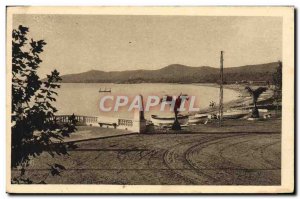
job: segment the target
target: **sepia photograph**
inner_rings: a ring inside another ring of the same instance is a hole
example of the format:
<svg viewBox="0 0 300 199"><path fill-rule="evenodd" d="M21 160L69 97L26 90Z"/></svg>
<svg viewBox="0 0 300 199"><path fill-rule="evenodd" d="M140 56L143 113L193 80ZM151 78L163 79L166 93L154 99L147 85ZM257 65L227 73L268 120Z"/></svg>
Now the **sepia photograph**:
<svg viewBox="0 0 300 199"><path fill-rule="evenodd" d="M7 7L7 67L7 192L12 193L292 193L294 189L294 7L288 7L27 7Z"/></svg>

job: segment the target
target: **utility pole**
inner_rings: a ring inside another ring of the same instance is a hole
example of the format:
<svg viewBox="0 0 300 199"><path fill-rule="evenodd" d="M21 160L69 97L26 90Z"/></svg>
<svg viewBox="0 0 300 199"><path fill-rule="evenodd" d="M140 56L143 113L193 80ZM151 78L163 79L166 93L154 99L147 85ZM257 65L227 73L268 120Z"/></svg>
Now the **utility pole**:
<svg viewBox="0 0 300 199"><path fill-rule="evenodd" d="M223 51L221 51L220 64L220 92L219 101L220 99L219 104L219 126L220 128L222 124L223 112L223 60L224 62L223 55Z"/></svg>

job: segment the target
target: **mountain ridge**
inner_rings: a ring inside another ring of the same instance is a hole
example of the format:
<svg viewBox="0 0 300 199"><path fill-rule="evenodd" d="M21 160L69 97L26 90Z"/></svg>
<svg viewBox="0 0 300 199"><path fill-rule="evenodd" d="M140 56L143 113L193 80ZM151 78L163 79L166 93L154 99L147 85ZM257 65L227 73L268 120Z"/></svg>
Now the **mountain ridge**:
<svg viewBox="0 0 300 199"><path fill-rule="evenodd" d="M219 69L208 66L200 66L196 67L188 66L180 64L171 64L160 69L152 70L139 69L137 70L115 71L109 71L109 72L98 70L90 70L82 73L62 75L62 83L216 83L219 79ZM248 81L272 81L273 74L276 70L278 63L276 62L270 62L270 63L250 65L246 65L237 67L224 68L224 81L230 82L247 80Z"/></svg>

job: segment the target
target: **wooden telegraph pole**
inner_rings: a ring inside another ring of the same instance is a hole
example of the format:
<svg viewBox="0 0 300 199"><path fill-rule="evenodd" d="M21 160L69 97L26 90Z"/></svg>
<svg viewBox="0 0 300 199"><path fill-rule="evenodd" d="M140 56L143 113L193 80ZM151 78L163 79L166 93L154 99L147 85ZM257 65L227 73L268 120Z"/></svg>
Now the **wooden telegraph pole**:
<svg viewBox="0 0 300 199"><path fill-rule="evenodd" d="M220 128L222 124L223 110L223 60L224 62L223 57L223 51L221 51L220 64L220 95L219 99L220 97L219 101L220 99L219 104L219 126Z"/></svg>

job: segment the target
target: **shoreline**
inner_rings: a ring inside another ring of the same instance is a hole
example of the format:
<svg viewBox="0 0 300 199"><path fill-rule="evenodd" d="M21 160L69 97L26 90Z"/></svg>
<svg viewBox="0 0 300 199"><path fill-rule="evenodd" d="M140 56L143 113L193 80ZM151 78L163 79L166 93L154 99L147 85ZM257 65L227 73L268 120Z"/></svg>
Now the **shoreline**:
<svg viewBox="0 0 300 199"><path fill-rule="evenodd" d="M228 101L223 104L223 111L227 111L230 109L243 109L243 106L247 106L249 108L251 105L252 100L249 94L248 95L245 89L244 89L246 85L236 84L226 84L224 85L223 86L224 90L228 89L237 93L237 97L232 99L233 100ZM215 88L219 89L219 84L215 83L188 83L190 84L182 83L137 83L140 84L160 84L177 85L198 86ZM212 108L208 106L203 108L196 112L194 112L184 113L190 116L197 114L201 114L214 113L218 112L219 102L217 98L216 104L214 108ZM77 83L80 84L117 84L115 83ZM75 84L73 83L60 83L63 84ZM268 99L272 97L270 94L269 96L267 96ZM129 84L127 85L131 85L133 84ZM128 84L123 84L126 85Z"/></svg>
<svg viewBox="0 0 300 199"><path fill-rule="evenodd" d="M246 106L247 103L248 108L250 107L252 103L252 99L245 89L246 85L236 84L227 84L222 87L225 89L232 90L238 93L238 98L227 102L223 104L223 111L227 111L231 109L235 109L239 110L244 109L241 107ZM210 109L212 108L208 107L198 112L203 114L208 113L218 112L218 108ZM211 87L215 88L219 88L219 85L215 83L204 83L198 84L193 84L195 85ZM268 90L265 92L266 98L260 101L266 101L271 100L272 96L272 92L271 93L267 91L273 91L269 87ZM258 87L254 85L253 85L252 87ZM218 104L216 104L216 107L218 107ZM261 104L264 105L265 103ZM258 98L261 99L261 98L262 97Z"/></svg>
<svg viewBox="0 0 300 199"><path fill-rule="evenodd" d="M223 85L223 88L226 89L234 91L238 93L238 98L232 100L225 103L223 103L223 107L224 111L230 109L230 106L235 103L247 102L246 101L244 94L241 92L241 86L239 85L240 87L236 86L234 87L230 87L227 85ZM216 102L216 108L213 108L213 109L209 107L205 108L202 110L198 112L203 114L216 112L218 111L217 107L219 106L219 102ZM208 87L219 88L219 84L215 83L195 83L192 85L204 86Z"/></svg>

